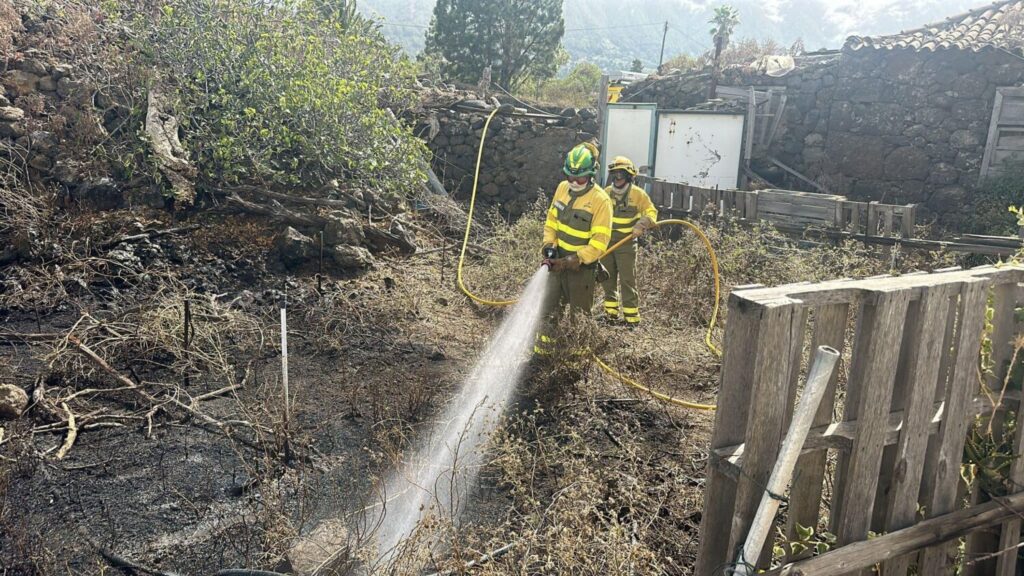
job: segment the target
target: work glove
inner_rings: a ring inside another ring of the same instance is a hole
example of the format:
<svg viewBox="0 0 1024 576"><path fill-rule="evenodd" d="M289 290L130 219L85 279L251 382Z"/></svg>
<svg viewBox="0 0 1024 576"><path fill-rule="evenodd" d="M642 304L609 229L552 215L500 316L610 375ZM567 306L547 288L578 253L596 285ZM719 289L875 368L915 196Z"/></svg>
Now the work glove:
<svg viewBox="0 0 1024 576"><path fill-rule="evenodd" d="M568 271L578 271L580 268L580 264L579 259L575 256L570 256L565 258L558 258L549 260L549 271L557 273Z"/></svg>
<svg viewBox="0 0 1024 576"><path fill-rule="evenodd" d="M637 238L643 236L646 232L654 227L654 222L650 218L645 216L638 221L634 226L632 235Z"/></svg>

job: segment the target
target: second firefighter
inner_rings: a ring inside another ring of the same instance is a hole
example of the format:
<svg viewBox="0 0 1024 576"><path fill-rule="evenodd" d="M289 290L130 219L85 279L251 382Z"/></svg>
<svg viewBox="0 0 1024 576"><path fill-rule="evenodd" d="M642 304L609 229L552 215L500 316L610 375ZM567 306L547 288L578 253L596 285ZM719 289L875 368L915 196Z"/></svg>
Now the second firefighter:
<svg viewBox="0 0 1024 576"><path fill-rule="evenodd" d="M617 156L609 166L609 186L605 189L613 204L611 246L631 235L633 239L602 259L601 263L608 269L609 277L603 283L605 318L613 321L623 317L628 326L635 327L640 323L639 296L636 284L636 239L654 226L658 216L657 210L645 191L633 183L637 170L632 161L624 156Z"/></svg>

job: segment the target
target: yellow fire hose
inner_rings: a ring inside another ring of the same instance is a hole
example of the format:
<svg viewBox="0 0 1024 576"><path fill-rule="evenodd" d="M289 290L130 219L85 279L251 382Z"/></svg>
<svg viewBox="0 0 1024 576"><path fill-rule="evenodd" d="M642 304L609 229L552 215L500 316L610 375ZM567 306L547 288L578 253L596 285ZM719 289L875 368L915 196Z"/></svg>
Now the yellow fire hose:
<svg viewBox="0 0 1024 576"><path fill-rule="evenodd" d="M501 307L513 305L517 300L487 300L472 293L465 285L462 272L467 247L472 224L480 169L485 140L491 120L500 111L496 108L487 118L484 125L478 150L466 226L457 269L457 283L462 292L470 299L482 305ZM715 355L722 356L721 352L711 341L712 332L719 312L720 290L720 281L717 256L708 238L699 227L689 221L678 219L668 219L656 222L655 227L666 225L680 225L688 227L700 238L708 252L712 268L715 299L708 329L705 335L705 343ZM591 356L602 370L627 385L649 394L662 401L689 408L704 410L715 410L716 406L685 401L652 390L618 372L591 352ZM628 236L607 249L599 258L606 256L634 238Z"/></svg>

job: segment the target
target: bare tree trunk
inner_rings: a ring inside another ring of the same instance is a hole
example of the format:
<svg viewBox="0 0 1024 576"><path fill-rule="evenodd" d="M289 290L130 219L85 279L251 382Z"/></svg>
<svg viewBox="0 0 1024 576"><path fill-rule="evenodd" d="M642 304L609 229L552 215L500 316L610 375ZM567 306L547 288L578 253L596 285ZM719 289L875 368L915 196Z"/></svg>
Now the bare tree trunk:
<svg viewBox="0 0 1024 576"><path fill-rule="evenodd" d="M708 101L716 97L717 87L721 70L721 64L720 62L721 54L724 48L725 41L724 37L716 35L714 39L715 41L715 50L713 60L713 66L711 78L707 96Z"/></svg>

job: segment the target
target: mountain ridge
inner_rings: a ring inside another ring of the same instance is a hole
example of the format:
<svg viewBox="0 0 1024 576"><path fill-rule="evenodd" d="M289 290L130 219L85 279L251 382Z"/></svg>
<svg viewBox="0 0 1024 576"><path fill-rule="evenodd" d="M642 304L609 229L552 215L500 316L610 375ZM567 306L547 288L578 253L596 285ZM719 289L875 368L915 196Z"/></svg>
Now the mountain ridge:
<svg viewBox="0 0 1024 576"><path fill-rule="evenodd" d="M696 55L712 47L709 20L718 2L695 0L565 0L563 11L566 29L563 44L570 56L570 62L591 61L606 71L627 70L634 59L639 59L647 72L657 66L665 20L670 24L665 39L665 61L681 53ZM773 39L785 48L800 39L807 51L841 47L846 37L852 34L869 35L895 34L904 29L917 28L969 10L985 3L973 0L733 0L730 4L739 10L741 22L733 38ZM360 0L357 5L360 11L381 21L385 35L412 55L421 51L435 0Z"/></svg>

